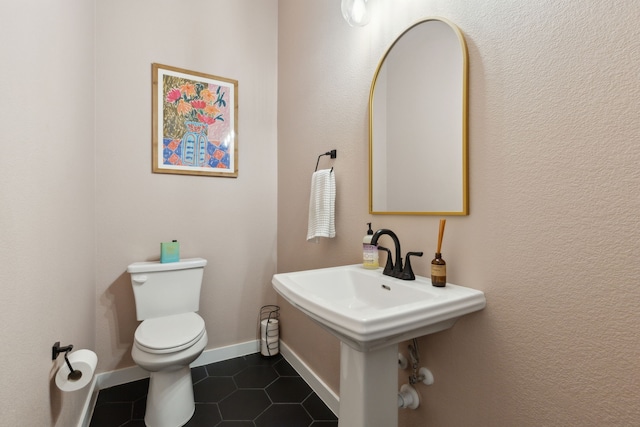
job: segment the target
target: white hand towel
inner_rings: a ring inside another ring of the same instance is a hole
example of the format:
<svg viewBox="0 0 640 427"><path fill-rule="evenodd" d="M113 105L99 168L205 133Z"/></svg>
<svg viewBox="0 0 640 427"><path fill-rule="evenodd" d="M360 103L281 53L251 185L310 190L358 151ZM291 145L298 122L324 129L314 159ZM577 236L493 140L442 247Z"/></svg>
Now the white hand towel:
<svg viewBox="0 0 640 427"><path fill-rule="evenodd" d="M311 190L309 206L307 241L313 240L319 237L324 237L331 238L335 237L335 198L336 194L335 177L335 171L327 169L314 172L312 176Z"/></svg>

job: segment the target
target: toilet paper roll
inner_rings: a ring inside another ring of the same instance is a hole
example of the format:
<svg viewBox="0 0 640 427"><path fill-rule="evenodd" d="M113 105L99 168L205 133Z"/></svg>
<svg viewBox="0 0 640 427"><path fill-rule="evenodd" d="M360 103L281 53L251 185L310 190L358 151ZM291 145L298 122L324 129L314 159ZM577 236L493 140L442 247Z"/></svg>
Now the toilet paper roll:
<svg viewBox="0 0 640 427"><path fill-rule="evenodd" d="M279 352L279 343L277 337L272 340L268 341L264 339L261 340L261 354L264 356L273 356L278 354Z"/></svg>
<svg viewBox="0 0 640 427"><path fill-rule="evenodd" d="M267 337L266 340L263 336L260 340L268 344L278 343L279 339L279 337L277 336L273 336L271 337Z"/></svg>
<svg viewBox="0 0 640 427"><path fill-rule="evenodd" d="M88 385L92 380L97 364L97 356L92 350L82 349L69 354L68 359L74 371L72 375L66 362L62 364L57 373L55 379L56 384L59 389L66 392L76 391Z"/></svg>
<svg viewBox="0 0 640 427"><path fill-rule="evenodd" d="M260 335L262 339L274 337L278 337L279 332L278 331L279 325L278 320L274 319L267 319L261 321L261 333Z"/></svg>
<svg viewBox="0 0 640 427"><path fill-rule="evenodd" d="M276 319L266 319L261 321L261 326L266 328L270 330L273 329L277 329L279 324L279 321Z"/></svg>
<svg viewBox="0 0 640 427"><path fill-rule="evenodd" d="M275 355L279 353L279 323L277 319L266 319L261 321L261 354L264 356L271 356Z"/></svg>

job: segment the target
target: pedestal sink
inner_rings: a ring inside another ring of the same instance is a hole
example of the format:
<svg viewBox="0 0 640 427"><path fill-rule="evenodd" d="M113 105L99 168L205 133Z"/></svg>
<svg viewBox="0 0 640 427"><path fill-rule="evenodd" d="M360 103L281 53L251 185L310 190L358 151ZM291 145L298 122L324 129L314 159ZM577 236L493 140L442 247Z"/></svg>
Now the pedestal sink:
<svg viewBox="0 0 640 427"><path fill-rule="evenodd" d="M486 303L483 291L450 284L442 288L432 287L430 279L418 276L411 282L384 276L381 269L367 270L360 265L348 265L338 267L274 274L272 283L276 291L290 303L341 340L339 427L397 427L397 343L450 328L460 316L484 309Z"/></svg>

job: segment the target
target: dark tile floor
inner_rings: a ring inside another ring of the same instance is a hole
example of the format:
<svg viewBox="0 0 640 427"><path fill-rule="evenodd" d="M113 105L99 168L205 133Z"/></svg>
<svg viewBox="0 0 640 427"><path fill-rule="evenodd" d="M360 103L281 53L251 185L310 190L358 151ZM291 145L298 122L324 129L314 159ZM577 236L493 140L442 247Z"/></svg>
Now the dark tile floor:
<svg viewBox="0 0 640 427"><path fill-rule="evenodd" d="M279 355L271 358L265 358L258 353L191 369L196 406L194 415L185 427L338 427L337 418L304 381L288 362ZM89 427L144 427L144 417L148 384L148 379L100 390Z"/></svg>

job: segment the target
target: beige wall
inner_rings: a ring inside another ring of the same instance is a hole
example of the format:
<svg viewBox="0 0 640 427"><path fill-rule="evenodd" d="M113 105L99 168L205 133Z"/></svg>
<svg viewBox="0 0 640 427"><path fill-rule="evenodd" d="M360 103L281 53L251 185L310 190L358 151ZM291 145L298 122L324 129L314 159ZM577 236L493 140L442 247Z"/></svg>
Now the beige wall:
<svg viewBox="0 0 640 427"><path fill-rule="evenodd" d="M3 231L0 256L1 341L5 347L0 358L6 368L0 388L0 426L76 426L89 389L63 395L51 381L60 362L51 363L51 347L55 341L95 350L99 358L98 373L133 365L130 355L133 333L137 324L127 268L128 263L159 258L159 242L180 239L183 256L208 258L200 309L210 335L209 349L256 339L256 321L260 305L276 301L269 281L275 269L276 225L277 1L223 1L102 1L92 2L68 1L50 2L34 0L0 5L0 15L5 18L0 30L1 77L0 132L0 227ZM239 80L239 178L232 179L151 174L151 62L158 62Z"/></svg>
<svg viewBox="0 0 640 427"><path fill-rule="evenodd" d="M1 2L0 55L2 63L0 70L0 148L0 228L2 235L0 243L0 360L4 370L0 384L0 426L70 426L76 424L88 390L62 394L53 381L57 367L63 362L63 357L52 363L51 348L56 341L82 348L94 348L95 274L94 199L94 95L92 90L94 74L94 7L92 2L68 0L56 2Z"/></svg>
<svg viewBox="0 0 640 427"><path fill-rule="evenodd" d="M97 276L96 345L100 355L99 370L110 370L133 365L130 354L134 331L138 324L127 266L131 262L158 259L160 241L180 240L182 257L202 257L208 260L204 278L200 309L209 333L209 349L256 339L256 325L260 306L276 300L269 281L275 269L276 233L276 139L277 1L189 1L176 10L177 2L168 0L135 2L121 0L97 2L96 147L97 183ZM151 174L151 66L155 62L238 80L238 107L239 174L238 179Z"/></svg>
<svg viewBox="0 0 640 427"><path fill-rule="evenodd" d="M279 78L278 272L359 262L365 222L395 230L404 250L425 250L426 256L412 265L425 276L436 245L438 217L369 216L367 208L367 105L369 85L379 58L398 33L415 21L428 16L443 16L455 22L465 34L470 59L470 216L448 218L443 248L450 281L483 290L489 303L483 312L465 317L450 330L419 340L423 365L433 370L436 382L432 387L418 386L423 402L418 410L401 412L401 426L516 426L565 425L577 426L634 425L640 417L639 275L640 231L637 212L640 208L639 92L640 10L634 1L616 2L615 7L599 1L531 2L413 2L371 1L375 13L366 28L349 28L340 16L339 1L279 1ZM335 147L339 156L333 163L337 179L337 238L316 245L305 242L310 177L317 155ZM282 339L337 391L338 387L338 346L335 340L283 302Z"/></svg>

